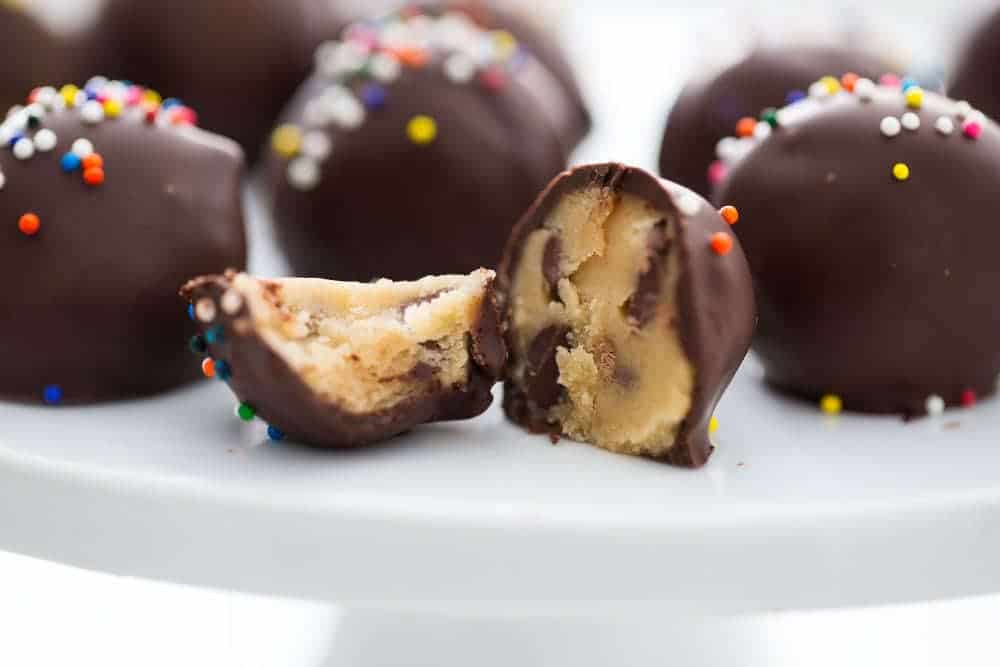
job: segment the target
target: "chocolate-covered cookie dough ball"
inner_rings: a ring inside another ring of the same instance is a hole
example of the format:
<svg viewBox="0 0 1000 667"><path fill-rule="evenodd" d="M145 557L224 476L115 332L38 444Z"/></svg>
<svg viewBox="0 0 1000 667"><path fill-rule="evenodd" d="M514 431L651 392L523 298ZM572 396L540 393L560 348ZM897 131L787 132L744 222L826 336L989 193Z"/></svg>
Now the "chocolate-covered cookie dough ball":
<svg viewBox="0 0 1000 667"><path fill-rule="evenodd" d="M778 112L775 130L735 164L719 195L739 207L745 221L736 228L754 272L760 321L754 347L764 363L768 381L781 389L813 400L827 395L851 411L916 415L937 411L935 406L968 404L995 391L1000 364L1000 311L996 306L1000 274L996 251L1000 233L992 214L1000 208L1000 129L977 111L916 86L879 86L861 79L840 92L813 97Z"/></svg>
<svg viewBox="0 0 1000 667"><path fill-rule="evenodd" d="M501 372L505 356L493 286L495 273L480 269L468 276L429 277L413 283L347 283L313 279L260 280L235 272L193 280L182 289L182 296L189 302L203 332L192 341L192 348L208 355L201 364L205 374L227 382L241 402L237 414L247 421L259 416L268 422L271 439L289 438L301 444L333 448L357 447L385 440L426 422L468 419L483 413L492 402L491 390Z"/></svg>
<svg viewBox="0 0 1000 667"><path fill-rule="evenodd" d="M718 161L717 147L720 140L734 134L738 125L741 132L752 132L762 110L778 108L807 94L809 85L823 76L848 72L875 79L893 68L875 55L834 47L797 47L759 48L737 64L689 83L684 89L669 115L660 153L660 172L663 177L686 186L711 199L714 188L725 174L722 163Z"/></svg>
<svg viewBox="0 0 1000 667"><path fill-rule="evenodd" d="M0 374L0 396L24 401L81 403L146 396L198 377L184 361L183 345L195 326L178 318L177 285L191 275L245 263L245 247L240 195L244 160L236 143L189 126L191 111L183 107L162 108L139 87L95 80L84 89L42 87L32 94L33 102L0 124L0 280L9 287L0 294L0 347L6 351Z"/></svg>
<svg viewBox="0 0 1000 667"><path fill-rule="evenodd" d="M70 51L59 40L22 9L16 1L0 0L0 42L8 55L0 61L0 121L11 106L24 103L28 92L34 87L56 82L64 83L63 78L70 75L67 59Z"/></svg>
<svg viewBox="0 0 1000 667"><path fill-rule="evenodd" d="M324 44L317 54L318 69L293 100L272 137L268 174L277 238L297 274L363 281L376 277L411 279L442 272L459 273L497 264L512 226L545 184L564 167L567 157L559 129L574 111L552 73L522 51L509 34L484 31L459 12L436 14L413 10L375 24L356 24L345 30L344 41Z"/></svg>
<svg viewBox="0 0 1000 667"><path fill-rule="evenodd" d="M611 164L580 167L557 178L514 231L501 268L500 282L509 354L503 405L509 418L531 430L564 435L619 453L643 455L685 466L703 466L712 450L708 432L715 407L747 353L754 324L754 302L747 261L728 227L739 219L735 209L715 210L697 194L634 168Z"/></svg>
<svg viewBox="0 0 1000 667"><path fill-rule="evenodd" d="M958 100L966 100L994 120L1000 119L1000 38L1000 6L985 18L971 35L963 49L952 75L948 91L951 97Z"/></svg>
<svg viewBox="0 0 1000 667"><path fill-rule="evenodd" d="M90 35L93 71L145 84L176 97L198 110L200 126L239 141L251 161L264 145L269 131L283 106L309 73L315 41L312 24L320 16L307 11L304 0L109 0Z"/></svg>

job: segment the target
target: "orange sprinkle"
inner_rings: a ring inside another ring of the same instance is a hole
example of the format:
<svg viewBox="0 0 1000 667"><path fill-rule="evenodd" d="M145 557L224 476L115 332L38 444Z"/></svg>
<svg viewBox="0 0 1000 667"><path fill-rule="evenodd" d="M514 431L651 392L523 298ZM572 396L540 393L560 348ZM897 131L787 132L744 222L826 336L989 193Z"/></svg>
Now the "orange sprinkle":
<svg viewBox="0 0 1000 667"><path fill-rule="evenodd" d="M735 225L739 220L739 213L736 207L728 205L721 208L719 212L722 218L730 225Z"/></svg>
<svg viewBox="0 0 1000 667"><path fill-rule="evenodd" d="M95 168L103 168L104 163L101 155L95 152L90 154L83 158L82 163L84 170Z"/></svg>
<svg viewBox="0 0 1000 667"><path fill-rule="evenodd" d="M392 50L393 55L404 65L413 68L417 68L422 67L427 64L429 58L428 54L425 50L417 48L404 48Z"/></svg>
<svg viewBox="0 0 1000 667"><path fill-rule="evenodd" d="M202 363L201 368L203 373L205 377L210 378L215 377L215 364L213 358L205 358Z"/></svg>
<svg viewBox="0 0 1000 667"><path fill-rule="evenodd" d="M752 136L757 124L757 120L751 117L744 117L738 121L736 128L736 133L738 137L748 137Z"/></svg>
<svg viewBox="0 0 1000 667"><path fill-rule="evenodd" d="M24 234L28 236L33 236L39 232L41 223L39 217L33 213L26 213L19 218L18 226L19 230Z"/></svg>
<svg viewBox="0 0 1000 667"><path fill-rule="evenodd" d="M94 186L98 186L103 184L105 180L105 174L103 169L99 167L86 168L83 174L84 181L89 185Z"/></svg>
<svg viewBox="0 0 1000 667"><path fill-rule="evenodd" d="M717 255L724 256L730 253L733 247L733 240L732 236L724 232L720 232L712 235L710 242L711 248Z"/></svg>
<svg viewBox="0 0 1000 667"><path fill-rule="evenodd" d="M856 84L861 78L859 75L853 72L848 72L842 76L841 81L842 87L849 92L853 92Z"/></svg>

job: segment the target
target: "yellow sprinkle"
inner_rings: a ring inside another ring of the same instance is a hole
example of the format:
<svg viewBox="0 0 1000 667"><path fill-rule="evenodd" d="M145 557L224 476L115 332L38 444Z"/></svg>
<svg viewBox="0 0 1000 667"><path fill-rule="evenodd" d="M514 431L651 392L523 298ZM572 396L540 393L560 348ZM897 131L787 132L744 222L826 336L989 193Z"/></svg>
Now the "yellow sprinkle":
<svg viewBox="0 0 1000 667"><path fill-rule="evenodd" d="M910 175L910 168L904 163L896 163L892 169L893 176L899 181L905 181L909 179Z"/></svg>
<svg viewBox="0 0 1000 667"><path fill-rule="evenodd" d="M71 84L63 85L59 92L68 108L74 106L76 98L79 92L79 88L77 86Z"/></svg>
<svg viewBox="0 0 1000 667"><path fill-rule="evenodd" d="M826 87L828 93L832 95L838 93L841 89L841 82L836 77L830 76L826 76L820 79L820 83Z"/></svg>
<svg viewBox="0 0 1000 667"><path fill-rule="evenodd" d="M714 434L718 431L720 426L719 421L717 417L713 416L710 421L709 430L709 434Z"/></svg>
<svg viewBox="0 0 1000 667"><path fill-rule="evenodd" d="M123 107L121 101L114 99L107 99L104 104L104 111L107 118L117 118L121 113Z"/></svg>
<svg viewBox="0 0 1000 667"><path fill-rule="evenodd" d="M514 55L518 47L518 41L511 33L505 30L493 31L493 38L495 47L501 58L505 59Z"/></svg>
<svg viewBox="0 0 1000 667"><path fill-rule="evenodd" d="M431 117L424 115L417 115L410 120L406 129L409 139L414 143L420 145L427 145L433 142L436 138L438 130L436 121Z"/></svg>
<svg viewBox="0 0 1000 667"><path fill-rule="evenodd" d="M843 408L842 400L839 396L833 395L825 395L820 402L820 407L823 412L828 415L837 415L841 413Z"/></svg>
<svg viewBox="0 0 1000 667"><path fill-rule="evenodd" d="M162 104L162 96L156 91L152 89L148 89L144 91L142 98L144 100L142 101L157 105Z"/></svg>
<svg viewBox="0 0 1000 667"><path fill-rule="evenodd" d="M924 92L919 86L913 86L906 91L905 96L907 106L913 109L919 109L921 108L924 96Z"/></svg>
<svg viewBox="0 0 1000 667"><path fill-rule="evenodd" d="M275 129L272 135L271 142L273 150L280 155L287 158L293 157L299 152L302 141L302 135L300 129L294 125L287 124L282 125Z"/></svg>

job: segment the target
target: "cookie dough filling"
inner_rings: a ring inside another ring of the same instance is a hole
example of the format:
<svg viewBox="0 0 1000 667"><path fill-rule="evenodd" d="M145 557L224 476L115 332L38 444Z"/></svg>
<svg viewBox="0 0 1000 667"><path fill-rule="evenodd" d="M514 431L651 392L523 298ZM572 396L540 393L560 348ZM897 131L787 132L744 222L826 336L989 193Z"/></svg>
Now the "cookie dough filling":
<svg viewBox="0 0 1000 667"><path fill-rule="evenodd" d="M242 273L196 279L182 290L191 302L193 315L203 326L202 344L217 375L221 366L238 397L271 422L309 445L344 446L374 442L427 421L473 417L490 405L490 388L498 377L505 357L493 292L494 272L481 269L467 276L430 277L414 282L349 283L303 278L261 280Z"/></svg>
<svg viewBox="0 0 1000 667"><path fill-rule="evenodd" d="M564 196L540 227L526 236L512 278L509 307L513 346L512 382L523 388L534 409L544 412L545 421L567 436L617 452L660 457L673 446L683 421L691 409L696 373L685 353L677 327L679 266L676 219L638 196L592 186Z"/></svg>

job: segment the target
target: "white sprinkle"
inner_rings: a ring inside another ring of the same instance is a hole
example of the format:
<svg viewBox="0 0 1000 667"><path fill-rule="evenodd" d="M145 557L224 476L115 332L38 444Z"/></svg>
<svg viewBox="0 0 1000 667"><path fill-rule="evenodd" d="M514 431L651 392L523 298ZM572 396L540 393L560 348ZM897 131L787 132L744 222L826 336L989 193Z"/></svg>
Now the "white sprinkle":
<svg viewBox="0 0 1000 667"><path fill-rule="evenodd" d="M84 138L79 138L72 143L71 152L82 159L90 155L94 152L94 147L91 141Z"/></svg>
<svg viewBox="0 0 1000 667"><path fill-rule="evenodd" d="M204 323L209 323L215 320L217 312L215 302L211 299L206 297L198 300L195 306L195 314L197 319Z"/></svg>
<svg viewBox="0 0 1000 667"><path fill-rule="evenodd" d="M873 99L876 89L876 84L871 79L865 78L861 78L855 83L854 92L861 101L868 102Z"/></svg>
<svg viewBox="0 0 1000 667"><path fill-rule="evenodd" d="M772 128L770 124L762 121L763 122L758 122L754 129L753 137L759 140L764 140L770 136L772 132Z"/></svg>
<svg viewBox="0 0 1000 667"><path fill-rule="evenodd" d="M913 112L907 112L902 115L901 122L902 127L909 131L915 131L919 129L921 125L920 116Z"/></svg>
<svg viewBox="0 0 1000 667"><path fill-rule="evenodd" d="M108 78L100 75L97 75L90 78L85 84L84 88L104 88L109 82Z"/></svg>
<svg viewBox="0 0 1000 667"><path fill-rule="evenodd" d="M467 83L473 79L476 73L477 66L475 61L471 58L461 53L456 53L449 57L444 64L444 72L447 78L454 83L462 84Z"/></svg>
<svg viewBox="0 0 1000 667"><path fill-rule="evenodd" d="M1 173L0 171L0 190L2 190L6 182L6 178L2 171Z"/></svg>
<svg viewBox="0 0 1000 667"><path fill-rule="evenodd" d="M40 121L42 119L47 115L47 111L44 106L38 103L31 103L23 110L26 115L26 120L33 117Z"/></svg>
<svg viewBox="0 0 1000 667"><path fill-rule="evenodd" d="M16 132L13 126L6 123L0 126L0 144L4 145L8 144L16 133Z"/></svg>
<svg viewBox="0 0 1000 667"><path fill-rule="evenodd" d="M100 102L93 100L89 100L80 108L80 115L83 122L87 124L94 125L101 123L104 119L104 109Z"/></svg>
<svg viewBox="0 0 1000 667"><path fill-rule="evenodd" d="M223 311L229 315L235 315L240 311L243 306L243 299L241 295L233 289L228 289L222 296L220 300L220 305Z"/></svg>
<svg viewBox="0 0 1000 667"><path fill-rule="evenodd" d="M396 80L400 75L402 70L402 66L396 58L386 53L377 53L370 58L369 63L369 69L372 76L378 81L382 83L390 83Z"/></svg>
<svg viewBox="0 0 1000 667"><path fill-rule="evenodd" d="M315 54L316 68L321 75L332 78L336 78L346 74L353 73L363 68L368 59L368 49L353 40L348 42L326 42L318 47Z"/></svg>
<svg viewBox="0 0 1000 667"><path fill-rule="evenodd" d="M880 123L880 130L883 135L890 138L899 135L901 128L901 122L896 117L890 116L885 116Z"/></svg>
<svg viewBox="0 0 1000 667"><path fill-rule="evenodd" d="M359 128L364 122L366 115L364 105L352 95L341 97L331 103L330 109L332 120L343 129L350 130Z"/></svg>
<svg viewBox="0 0 1000 667"><path fill-rule="evenodd" d="M716 157L724 161L728 161L732 159L738 149L737 145L739 140L736 137L728 136L720 140L716 146Z"/></svg>
<svg viewBox="0 0 1000 667"><path fill-rule="evenodd" d="M22 111L25 108L21 105L12 105L7 111L5 118L8 119L12 118L14 115Z"/></svg>
<svg viewBox="0 0 1000 667"><path fill-rule="evenodd" d="M86 92L82 90L78 90L74 97L73 104L74 107L79 108L83 107L87 102L88 100Z"/></svg>
<svg viewBox="0 0 1000 667"><path fill-rule="evenodd" d="M50 109L51 109L55 99L58 95L58 93L54 87L46 86L38 89L35 96L36 101L40 104Z"/></svg>
<svg viewBox="0 0 1000 667"><path fill-rule="evenodd" d="M332 150L332 140L325 132L319 131L310 131L303 136L300 150L303 155L318 160L324 160L329 156Z"/></svg>
<svg viewBox="0 0 1000 667"><path fill-rule="evenodd" d="M304 157L300 157L293 160L288 164L287 171L287 176L290 184L296 189L304 191L312 190L318 185L320 178L320 170L316 161L310 158Z"/></svg>
<svg viewBox="0 0 1000 667"><path fill-rule="evenodd" d="M35 148L40 152L48 152L54 149L58 142L57 135L51 129L43 128L36 133L33 138Z"/></svg>
<svg viewBox="0 0 1000 667"><path fill-rule="evenodd" d="M30 139L22 137L21 139L17 140L13 147L13 153L16 158L20 160L27 160L34 156L35 152L35 148L33 143Z"/></svg>
<svg viewBox="0 0 1000 667"><path fill-rule="evenodd" d="M940 396L932 395L926 401L926 410L928 415L932 417L940 416L945 410L946 405L944 400Z"/></svg>
<svg viewBox="0 0 1000 667"><path fill-rule="evenodd" d="M967 101L962 101L956 102L955 107L955 113L956 117L960 119L964 119L972 113L972 108L971 104Z"/></svg>
<svg viewBox="0 0 1000 667"><path fill-rule="evenodd" d="M830 92L828 87L825 83L818 81L810 85L808 92L809 96L813 98L825 98L829 96Z"/></svg>

